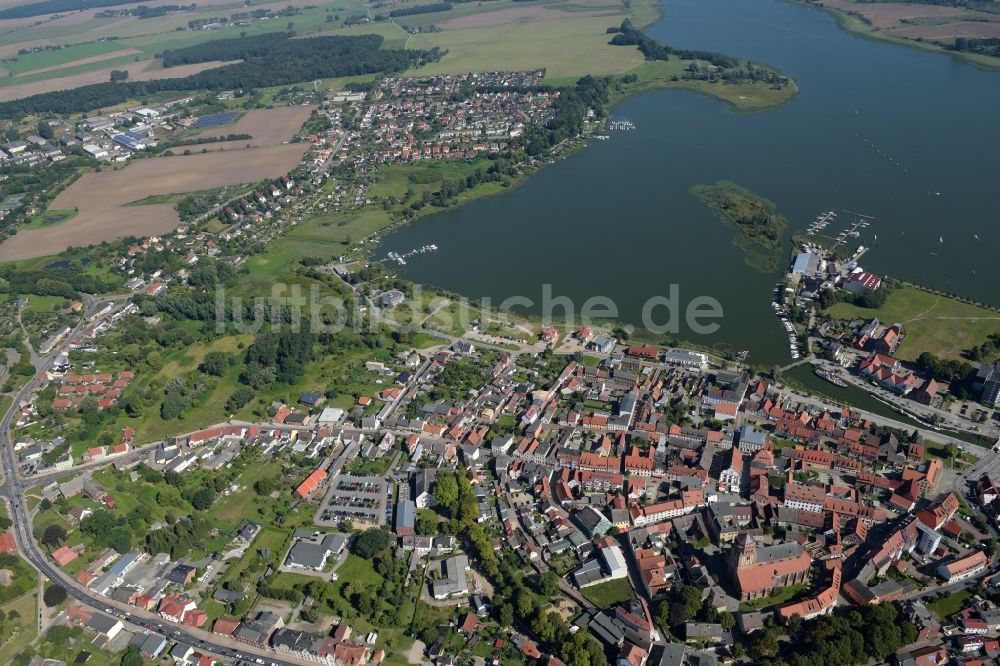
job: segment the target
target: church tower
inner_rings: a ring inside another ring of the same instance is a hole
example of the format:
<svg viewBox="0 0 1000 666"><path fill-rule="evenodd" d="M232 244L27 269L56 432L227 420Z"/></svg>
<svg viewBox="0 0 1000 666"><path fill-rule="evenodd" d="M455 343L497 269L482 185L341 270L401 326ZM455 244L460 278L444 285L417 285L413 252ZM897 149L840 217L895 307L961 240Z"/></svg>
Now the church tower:
<svg viewBox="0 0 1000 666"><path fill-rule="evenodd" d="M732 570L735 571L755 565L757 561L756 541L753 536L744 533L739 535L731 552L730 557Z"/></svg>

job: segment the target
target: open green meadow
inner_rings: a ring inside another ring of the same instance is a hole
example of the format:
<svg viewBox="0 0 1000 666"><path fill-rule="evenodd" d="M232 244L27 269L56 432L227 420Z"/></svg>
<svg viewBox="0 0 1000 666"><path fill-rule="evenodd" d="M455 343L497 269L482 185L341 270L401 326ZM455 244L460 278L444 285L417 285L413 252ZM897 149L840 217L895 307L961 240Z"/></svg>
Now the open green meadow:
<svg viewBox="0 0 1000 666"><path fill-rule="evenodd" d="M602 608L609 608L622 602L635 598L635 594L627 578L618 578L586 587L581 590L582 594L589 599L596 605Z"/></svg>
<svg viewBox="0 0 1000 666"><path fill-rule="evenodd" d="M837 319L855 321L867 321L874 317L885 325L901 323L903 332L906 336L896 353L897 358L909 361L915 360L922 352L927 351L945 359L960 359L963 351L981 344L991 335L1000 333L1000 313L945 296L932 293L910 286L900 286L891 293L882 307L875 309L864 308L848 303L836 303L826 310L824 314Z"/></svg>
<svg viewBox="0 0 1000 666"><path fill-rule="evenodd" d="M21 227L23 229L37 229L62 223L71 219L77 215L77 211L73 210L49 210L37 215Z"/></svg>
<svg viewBox="0 0 1000 666"><path fill-rule="evenodd" d="M8 618L0 624L0 663L7 664L15 663L14 657L27 648L37 638L37 625L35 620L38 601L33 587L31 592L22 595L0 606L7 616L13 611L17 614L16 620Z"/></svg>
<svg viewBox="0 0 1000 666"><path fill-rule="evenodd" d="M939 599L926 603L927 608L937 615L939 619L943 621L947 618L961 610L972 596L973 592L969 590L958 590Z"/></svg>

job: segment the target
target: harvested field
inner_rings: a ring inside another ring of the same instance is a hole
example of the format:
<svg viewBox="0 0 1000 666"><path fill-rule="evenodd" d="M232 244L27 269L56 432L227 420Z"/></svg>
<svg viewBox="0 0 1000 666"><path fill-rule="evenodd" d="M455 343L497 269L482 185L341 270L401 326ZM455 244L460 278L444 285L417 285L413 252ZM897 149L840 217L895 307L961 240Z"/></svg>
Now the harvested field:
<svg viewBox="0 0 1000 666"><path fill-rule="evenodd" d="M20 77L26 77L69 68L135 55L141 53L138 49L123 49L76 60L69 62L36 69L27 71L17 74L15 78Z"/></svg>
<svg viewBox="0 0 1000 666"><path fill-rule="evenodd" d="M46 92L69 89L91 84L108 82L112 69L124 69L129 71L129 81L172 78L178 78L231 63L225 62L210 62L179 66L167 69L155 69L143 71L156 61L144 60L123 65L50 79L9 85L0 87L0 101L8 101Z"/></svg>
<svg viewBox="0 0 1000 666"><path fill-rule="evenodd" d="M0 245L0 262L60 253L71 246L85 246L125 236L146 236L169 232L180 222L172 204L126 207L129 203L141 200L149 196L200 191L277 177L285 174L297 164L308 147L307 142L284 145L184 156L141 159L120 170L86 174L57 196L49 207L54 210L79 210L78 214L69 222L39 229L23 230Z"/></svg>
<svg viewBox="0 0 1000 666"><path fill-rule="evenodd" d="M893 35L909 39L944 40L959 37L982 37L987 38L1000 37L1000 22L966 21L958 21L937 25L926 25L901 27L891 31Z"/></svg>
<svg viewBox="0 0 1000 666"><path fill-rule="evenodd" d="M451 19L438 24L443 30L450 30L512 24L565 19L569 16L581 17L596 16L618 16L621 12L615 9L605 10L596 9L575 11L570 14L557 9L553 9L543 6L521 6L519 7L509 7L495 11L489 11Z"/></svg>
<svg viewBox="0 0 1000 666"><path fill-rule="evenodd" d="M858 3L851 0L825 0L822 5L847 12L852 12L863 15L874 27L885 28L899 26L900 22L907 19L968 16L971 12L961 8L915 4Z"/></svg>
<svg viewBox="0 0 1000 666"><path fill-rule="evenodd" d="M586 74L601 75L627 72L646 61L638 49L611 46L606 31L609 26L620 22L620 14L613 17L587 17L574 12L563 14L564 19L555 21L533 21L420 34L410 37L409 48L430 48L436 46L447 52L440 60L413 71L419 74L432 73L458 73L495 70L500 62L510 70L525 70L546 67L546 78L578 77Z"/></svg>
<svg viewBox="0 0 1000 666"><path fill-rule="evenodd" d="M249 111L233 125L208 128L194 135L198 138L207 138L224 137L230 134L250 134L253 138L248 141L221 142L217 144L203 144L196 149L207 147L211 150L220 148L227 149L231 147L243 148L248 142L252 146L275 146L291 140L313 111L314 106L290 106L267 109L258 109Z"/></svg>

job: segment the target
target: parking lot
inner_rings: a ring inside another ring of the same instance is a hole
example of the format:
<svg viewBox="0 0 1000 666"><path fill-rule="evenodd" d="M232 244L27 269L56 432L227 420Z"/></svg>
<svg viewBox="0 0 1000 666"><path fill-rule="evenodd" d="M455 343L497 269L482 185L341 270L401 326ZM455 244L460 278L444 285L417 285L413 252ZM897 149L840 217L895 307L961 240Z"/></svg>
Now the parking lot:
<svg viewBox="0 0 1000 666"><path fill-rule="evenodd" d="M341 474L337 478L324 498L315 521L317 525L336 527L347 521L380 526L388 521L391 508L390 498L391 488L384 478L372 476L357 476Z"/></svg>

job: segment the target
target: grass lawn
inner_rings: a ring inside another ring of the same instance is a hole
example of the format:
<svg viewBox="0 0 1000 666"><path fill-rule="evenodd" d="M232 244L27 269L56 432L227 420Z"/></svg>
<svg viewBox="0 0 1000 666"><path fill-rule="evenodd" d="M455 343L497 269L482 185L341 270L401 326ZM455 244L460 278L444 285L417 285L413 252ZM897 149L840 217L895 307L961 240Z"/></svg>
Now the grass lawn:
<svg viewBox="0 0 1000 666"><path fill-rule="evenodd" d="M962 351L981 344L992 334L1000 334L1000 313L909 286L900 286L890 294L883 306L873 310L846 303L837 303L826 310L826 314L837 319L853 321L869 320L874 317L887 324L902 323L905 338L896 353L896 357L908 361L914 361L923 351L928 351L941 358L960 359Z"/></svg>
<svg viewBox="0 0 1000 666"><path fill-rule="evenodd" d="M439 310L426 320L425 325L429 328L442 331L457 336L463 335L468 329L470 324L478 318L478 311L465 304L456 301Z"/></svg>
<svg viewBox="0 0 1000 666"><path fill-rule="evenodd" d="M16 621L6 620L0 626L0 663L7 664L14 663L14 657L29 646L35 639L37 635L37 625L35 620L37 612L37 600L34 591L0 606L6 614L15 610L20 617Z"/></svg>
<svg viewBox="0 0 1000 666"><path fill-rule="evenodd" d="M45 296L32 294L23 296L29 301L23 312L26 314L30 312L37 313L51 313L58 309L62 309L68 306L69 302L66 298L59 296Z"/></svg>
<svg viewBox="0 0 1000 666"><path fill-rule="evenodd" d="M443 161L428 165L387 165L380 168L378 182L369 188L368 195L372 198L393 197L403 199L411 189L418 197L426 191L433 193L439 189L442 180L464 177L474 172L479 168L486 169L492 164L491 160L483 158L467 162L463 160Z"/></svg>
<svg viewBox="0 0 1000 666"><path fill-rule="evenodd" d="M10 603L34 590L37 583L37 572L30 567L26 561L17 556L12 557L13 564L2 566L11 571L12 577L11 583L0 588L0 603Z"/></svg>
<svg viewBox="0 0 1000 666"><path fill-rule="evenodd" d="M783 604L791 600L802 592L808 589L808 585L801 584L784 587L779 589L772 595L741 603L740 608L741 611L747 611L758 610Z"/></svg>
<svg viewBox="0 0 1000 666"><path fill-rule="evenodd" d="M375 571L371 562L363 559L353 554L349 554L344 562L337 570L340 580L347 581L356 581L372 589L376 589L382 586L383 580L382 576Z"/></svg>
<svg viewBox="0 0 1000 666"><path fill-rule="evenodd" d="M942 621L961 610L969 599L973 596L973 592L969 590L959 590L943 597L932 602L926 603L927 608L936 614Z"/></svg>
<svg viewBox="0 0 1000 666"><path fill-rule="evenodd" d="M268 526L263 528L253 543L236 563L229 567L219 584L220 588L224 582L229 581L252 585L255 581L247 580L252 575L247 573L247 569L251 563L259 559L259 550L270 549L273 556L280 557L284 554L284 549L290 536L290 531ZM263 574L263 570L258 573Z"/></svg>
<svg viewBox="0 0 1000 666"><path fill-rule="evenodd" d="M65 222L73 218L77 215L77 211L70 209L62 210L48 210L34 217L21 227L21 229L38 229Z"/></svg>
<svg viewBox="0 0 1000 666"><path fill-rule="evenodd" d="M346 465L344 471L353 474L371 476L383 476L386 472L394 459L393 451L378 460L370 460L360 457L355 458Z"/></svg>
<svg viewBox="0 0 1000 666"><path fill-rule="evenodd" d="M924 445L925 459L936 459L942 462L947 467L951 467L952 461L948 455L948 451L946 445L929 440L925 440ZM955 462L961 465L961 461L971 464L977 462L979 458L973 454L960 450L956 450Z"/></svg>
<svg viewBox="0 0 1000 666"><path fill-rule="evenodd" d="M627 578L620 578L587 587L581 589L582 594L592 601L593 603L602 608L608 608L622 602L635 598L635 595Z"/></svg>
<svg viewBox="0 0 1000 666"><path fill-rule="evenodd" d="M231 530L239 528L246 520L264 521L264 504L270 499L264 498L257 498L253 501L247 501L253 492L252 488L254 483L261 479L280 475L282 471L282 464L276 460L248 468L239 479L239 483L244 486L243 490L234 493L228 497L219 499L208 511L206 517L212 524L221 528Z"/></svg>
<svg viewBox="0 0 1000 666"><path fill-rule="evenodd" d="M637 86L631 90L633 94L659 88L669 88L688 89L721 99L737 111L758 111L778 106L790 100L798 92L794 84L777 91L765 83L711 83L703 81L673 80L674 76L680 77L691 62L674 58L668 61L651 61L643 62L628 73L638 76Z"/></svg>

